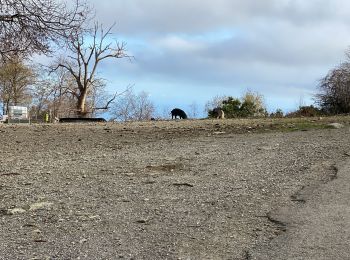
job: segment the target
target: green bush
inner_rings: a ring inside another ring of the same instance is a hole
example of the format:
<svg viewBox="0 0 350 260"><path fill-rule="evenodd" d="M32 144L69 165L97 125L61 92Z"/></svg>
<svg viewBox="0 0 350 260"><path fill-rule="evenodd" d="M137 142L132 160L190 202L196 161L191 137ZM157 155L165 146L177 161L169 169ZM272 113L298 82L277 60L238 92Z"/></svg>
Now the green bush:
<svg viewBox="0 0 350 260"><path fill-rule="evenodd" d="M275 118L282 118L284 115L283 111L280 109L276 109L276 111L275 112L270 114L270 117Z"/></svg>
<svg viewBox="0 0 350 260"><path fill-rule="evenodd" d="M254 117L263 117L267 116L266 109L263 100L263 96L257 93L253 93L248 91L242 98L241 100L230 96L222 100L219 106L225 113L225 118L236 118L241 117L239 118ZM208 117L211 118L215 117L215 113L213 112L214 108L206 110L208 111Z"/></svg>

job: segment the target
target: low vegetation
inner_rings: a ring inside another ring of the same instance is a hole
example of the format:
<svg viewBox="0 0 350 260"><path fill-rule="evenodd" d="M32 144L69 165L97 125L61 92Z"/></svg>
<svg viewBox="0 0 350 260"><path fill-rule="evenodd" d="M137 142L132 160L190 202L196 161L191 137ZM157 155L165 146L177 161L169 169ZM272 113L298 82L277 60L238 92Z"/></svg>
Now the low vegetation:
<svg viewBox="0 0 350 260"><path fill-rule="evenodd" d="M243 96L241 99L235 98L230 96L228 97L223 97L222 100L215 98L207 104L208 117L211 118L215 117L214 109L219 107L223 110L225 114L225 118L236 118L259 117L267 117L267 111L265 106L263 97L261 94L248 91Z"/></svg>

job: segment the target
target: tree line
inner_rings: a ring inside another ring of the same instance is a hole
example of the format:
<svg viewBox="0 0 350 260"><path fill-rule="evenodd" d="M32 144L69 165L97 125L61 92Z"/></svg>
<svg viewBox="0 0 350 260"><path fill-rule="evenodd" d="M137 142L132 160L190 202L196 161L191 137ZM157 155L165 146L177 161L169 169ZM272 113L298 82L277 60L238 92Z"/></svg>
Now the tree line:
<svg viewBox="0 0 350 260"><path fill-rule="evenodd" d="M47 111L52 111L53 116L62 117L72 116L85 117L94 116L102 111L112 110L112 118L120 120L140 120L149 119L155 111L155 107L145 92L135 93L129 86L122 92L110 94L106 90L106 82L98 75L98 67L108 59L114 61L124 58L132 59L127 52L125 42L111 41L111 34L113 26L106 28L93 19L93 10L84 0L76 0L68 2L51 0L0 0L0 99L3 114L7 114L10 105L26 105L33 116L39 118ZM350 51L346 55L346 61L329 71L327 75L321 79L317 87L318 92L315 96L315 106L307 106L301 107L291 115L309 115L350 113ZM228 96L214 98L205 105L209 117L213 116L213 109L219 107L224 111L227 118L246 117L261 117L268 116L262 95L248 91L241 99ZM50 66L41 67L30 62L34 54L44 54L55 58ZM283 116L283 112L279 110L269 115L277 118Z"/></svg>

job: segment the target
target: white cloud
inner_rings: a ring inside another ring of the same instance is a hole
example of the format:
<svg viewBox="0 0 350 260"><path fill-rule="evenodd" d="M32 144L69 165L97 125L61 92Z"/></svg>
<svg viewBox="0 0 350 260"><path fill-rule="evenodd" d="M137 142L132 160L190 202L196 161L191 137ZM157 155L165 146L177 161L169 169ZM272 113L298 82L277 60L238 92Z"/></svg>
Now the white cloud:
<svg viewBox="0 0 350 260"><path fill-rule="evenodd" d="M156 47L176 52L195 52L203 49L203 47L201 43L197 41L185 39L184 37L173 35L166 35L165 37L156 39L156 40L152 42L156 45Z"/></svg>
<svg viewBox="0 0 350 260"><path fill-rule="evenodd" d="M147 87L143 82L160 86L170 82L174 85L185 85L200 89L204 86L223 91L237 93L237 89L253 88L265 94L273 93L275 100L287 93L289 99L298 99L302 92L313 93L318 80L343 59L345 50L350 43L349 25L350 21L350 2L345 0L215 0L146 0L100 0L95 5L97 18L107 26L117 21L115 32L128 42L128 48L135 57L134 62L122 62L117 69L124 78L130 77L130 82ZM113 68L107 66L103 66L106 73ZM168 91L166 86L163 91Z"/></svg>
<svg viewBox="0 0 350 260"><path fill-rule="evenodd" d="M327 23L337 21L346 25L350 19L350 3L345 0L261 0L217 0L214 2L211 0L151 0L99 0L95 6L97 10L97 17L105 23L110 24L114 22L118 23L120 31L126 34L168 33L172 32L176 33L183 32L193 33L213 30L219 27L231 27L257 22L285 21L299 26L303 26L311 24L318 25L325 22ZM94 0L90 2L94 5Z"/></svg>

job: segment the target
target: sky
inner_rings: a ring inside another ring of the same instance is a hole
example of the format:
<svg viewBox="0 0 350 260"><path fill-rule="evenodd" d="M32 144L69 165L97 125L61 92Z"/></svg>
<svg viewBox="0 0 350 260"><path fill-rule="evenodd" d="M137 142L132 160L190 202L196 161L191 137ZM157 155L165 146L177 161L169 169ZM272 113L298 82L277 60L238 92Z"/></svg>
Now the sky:
<svg viewBox="0 0 350 260"><path fill-rule="evenodd" d="M219 95L240 97L248 90L260 93L264 96L267 107L270 112L280 108L287 112L295 109L300 105L313 105L313 96L317 91L318 82L330 70L345 60L345 52L350 46L350 1L343 0L208 0L88 0L96 11L96 20L108 27L114 23L113 34L114 39L126 42L128 52L133 58L102 63L99 72L107 81L109 90L123 90L128 85L134 85L135 92L146 91L161 112L177 107L189 110L191 105L196 104L198 111L202 113L206 102Z"/></svg>

